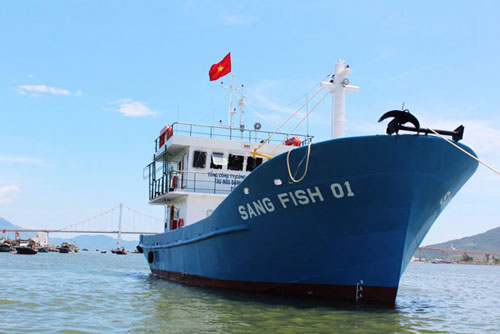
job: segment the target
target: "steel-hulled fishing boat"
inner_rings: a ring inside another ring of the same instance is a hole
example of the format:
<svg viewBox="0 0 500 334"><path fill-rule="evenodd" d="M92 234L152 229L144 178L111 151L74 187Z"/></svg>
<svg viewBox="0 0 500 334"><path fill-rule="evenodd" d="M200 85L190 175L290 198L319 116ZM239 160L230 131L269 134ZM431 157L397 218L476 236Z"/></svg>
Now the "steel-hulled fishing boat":
<svg viewBox="0 0 500 334"><path fill-rule="evenodd" d="M207 126L184 123L175 123L164 128L155 142L155 154L147 169L150 204L165 205L165 232L157 235L141 235L138 247L144 254L154 275L189 285L343 300L394 305L400 278L422 240L442 210L477 169L477 162L456 147L475 156L470 148L458 143L463 134L463 126L452 132L420 128L418 120L407 111L395 110L384 114L380 120L391 118L385 135L344 138L344 100L346 92L358 90L344 77L351 71L343 61L338 62L331 80L321 84L333 94L332 139L316 143L307 135L263 132L257 123L253 130L231 127L231 114L227 126ZM412 131L417 134L399 134L400 131ZM454 142L444 139L443 135L450 135Z"/></svg>

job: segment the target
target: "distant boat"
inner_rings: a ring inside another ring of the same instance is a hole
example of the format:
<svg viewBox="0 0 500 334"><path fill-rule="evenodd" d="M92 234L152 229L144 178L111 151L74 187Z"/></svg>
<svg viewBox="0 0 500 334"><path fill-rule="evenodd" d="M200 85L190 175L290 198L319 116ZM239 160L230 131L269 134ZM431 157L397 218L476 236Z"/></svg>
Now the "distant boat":
<svg viewBox="0 0 500 334"><path fill-rule="evenodd" d="M101 250L102 255L103 254L107 253L107 251L105 250Z"/></svg>
<svg viewBox="0 0 500 334"><path fill-rule="evenodd" d="M57 249L59 249L59 253L68 254L66 253L71 253L72 251L72 250L69 243L65 242Z"/></svg>
<svg viewBox="0 0 500 334"><path fill-rule="evenodd" d="M10 244L6 243L4 243L0 245L0 252L9 252L13 250Z"/></svg>
<svg viewBox="0 0 500 334"><path fill-rule="evenodd" d="M122 247L120 247L112 250L110 251L114 254L121 255L127 255L128 253L129 252Z"/></svg>
<svg viewBox="0 0 500 334"><path fill-rule="evenodd" d="M58 248L60 253L70 253L77 252L77 248L76 246L71 244L67 242L63 242L59 248Z"/></svg>
<svg viewBox="0 0 500 334"><path fill-rule="evenodd" d="M38 252L43 253L48 253L49 251L48 247L40 247L38 250Z"/></svg>
<svg viewBox="0 0 500 334"><path fill-rule="evenodd" d="M16 247L16 250L17 254L30 255L34 255L38 253L39 252L35 249L30 247L24 246L18 246L20 247Z"/></svg>
<svg viewBox="0 0 500 334"><path fill-rule="evenodd" d="M122 255L126 255L128 254L128 250L127 252L124 247L120 247L121 236L121 232L122 214L123 205L124 204L120 203L119 220L118 234L117 243L117 247L116 249L112 249L111 251L113 254Z"/></svg>
<svg viewBox="0 0 500 334"><path fill-rule="evenodd" d="M87 248L83 248L82 251L89 251L89 249Z"/></svg>

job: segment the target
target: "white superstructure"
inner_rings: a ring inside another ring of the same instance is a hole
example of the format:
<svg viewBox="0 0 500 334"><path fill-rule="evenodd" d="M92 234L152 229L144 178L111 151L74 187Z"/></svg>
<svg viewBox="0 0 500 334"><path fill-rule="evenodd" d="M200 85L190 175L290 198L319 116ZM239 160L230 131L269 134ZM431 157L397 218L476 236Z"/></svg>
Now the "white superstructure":
<svg viewBox="0 0 500 334"><path fill-rule="evenodd" d="M165 127L160 136L155 142L155 152L152 163L148 165L149 191L150 204L156 204L165 205L165 231L170 230L194 223L210 215L213 211L236 186L254 169L268 159L264 155L275 156L291 148L283 143L290 137L298 137L302 145L309 143L312 138L308 136L278 133L266 142L271 132L233 128L222 126L211 126L183 123L175 123ZM250 151L254 150L258 145L261 156L254 156Z"/></svg>

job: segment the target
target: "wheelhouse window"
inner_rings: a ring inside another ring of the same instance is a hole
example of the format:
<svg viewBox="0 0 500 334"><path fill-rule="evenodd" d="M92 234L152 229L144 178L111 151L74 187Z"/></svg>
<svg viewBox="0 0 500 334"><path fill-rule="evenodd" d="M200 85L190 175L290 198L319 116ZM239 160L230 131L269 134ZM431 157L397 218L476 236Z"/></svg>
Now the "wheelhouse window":
<svg viewBox="0 0 500 334"><path fill-rule="evenodd" d="M206 164L206 162L207 152L199 151L194 151L193 163L193 167L202 169L205 168Z"/></svg>
<svg viewBox="0 0 500 334"><path fill-rule="evenodd" d="M244 156L240 155L237 155L229 154L228 161L228 169L231 170L243 170L243 168Z"/></svg>
<svg viewBox="0 0 500 334"><path fill-rule="evenodd" d="M248 156L247 161L246 171L252 171L263 162L263 158L259 157L255 158L253 157L249 157Z"/></svg>
<svg viewBox="0 0 500 334"><path fill-rule="evenodd" d="M211 161L210 168L213 169L222 169L223 166L227 165L227 158L224 157L224 153L218 152L213 152L211 157Z"/></svg>

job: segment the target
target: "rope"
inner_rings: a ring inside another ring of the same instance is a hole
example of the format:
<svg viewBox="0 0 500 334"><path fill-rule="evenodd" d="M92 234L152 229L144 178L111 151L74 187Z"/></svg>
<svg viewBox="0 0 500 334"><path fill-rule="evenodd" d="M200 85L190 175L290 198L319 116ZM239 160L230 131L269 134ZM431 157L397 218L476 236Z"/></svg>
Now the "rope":
<svg viewBox="0 0 500 334"><path fill-rule="evenodd" d="M256 151L262 147L266 142L268 142L271 137L275 134L287 123L296 115L314 98L320 93L323 88L322 86L315 94L298 109L284 122L272 133L255 148L254 151Z"/></svg>
<svg viewBox="0 0 500 334"><path fill-rule="evenodd" d="M431 128L429 128L429 130L455 147L467 155L480 163L491 170L495 173L499 175L500 175L500 171L482 161L478 158L473 155L462 148L455 143L444 137L437 132Z"/></svg>
<svg viewBox="0 0 500 334"><path fill-rule="evenodd" d="M307 157L305 169L303 175L299 179L295 179L291 172L289 157L292 150L289 150L287 154L287 163L288 173L290 178L294 183L298 183L302 181L305 177L307 173L308 169L310 155L310 151L312 143L310 142L308 146Z"/></svg>
<svg viewBox="0 0 500 334"><path fill-rule="evenodd" d="M316 104L310 111L308 111L301 121L290 131L287 134L287 136L292 133L303 123L305 119L307 119L310 114L317 108L330 93L331 92L327 92ZM274 148L270 155L273 155L279 147L280 146L278 146Z"/></svg>

